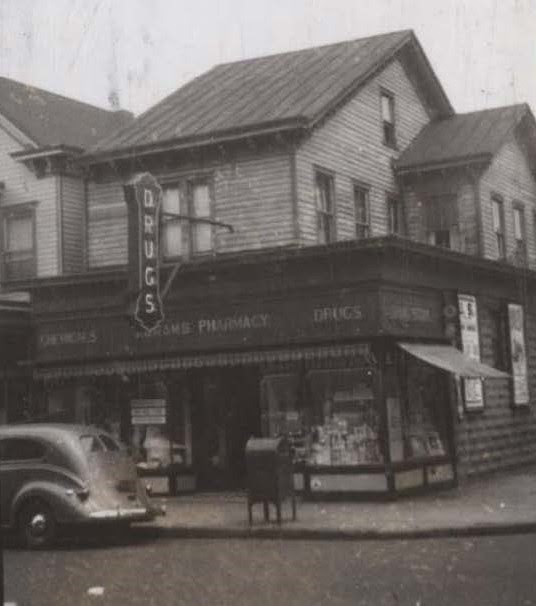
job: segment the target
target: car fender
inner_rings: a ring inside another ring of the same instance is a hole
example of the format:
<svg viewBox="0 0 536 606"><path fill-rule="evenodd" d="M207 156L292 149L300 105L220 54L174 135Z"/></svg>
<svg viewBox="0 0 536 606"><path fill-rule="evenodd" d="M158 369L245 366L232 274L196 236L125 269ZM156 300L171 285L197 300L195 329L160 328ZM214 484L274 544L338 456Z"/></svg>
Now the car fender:
<svg viewBox="0 0 536 606"><path fill-rule="evenodd" d="M19 513L24 504L35 498L41 499L50 506L54 514L56 521L61 523L74 522L84 519L84 506L73 491L70 492L68 487L44 481L35 481L27 484L18 492L12 502L10 514L10 524L14 525L17 519Z"/></svg>

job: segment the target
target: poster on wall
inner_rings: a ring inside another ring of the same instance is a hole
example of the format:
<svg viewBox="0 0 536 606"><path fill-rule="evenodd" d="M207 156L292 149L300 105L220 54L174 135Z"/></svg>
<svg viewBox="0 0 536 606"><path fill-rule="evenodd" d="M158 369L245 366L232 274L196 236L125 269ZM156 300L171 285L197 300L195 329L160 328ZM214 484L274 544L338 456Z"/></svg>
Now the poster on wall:
<svg viewBox="0 0 536 606"><path fill-rule="evenodd" d="M458 294L458 301L462 352L473 360L480 362L480 350L477 305L476 298L471 295ZM484 404L482 379L478 378L467 378L463 380L463 389L466 410L475 410L483 408Z"/></svg>
<svg viewBox="0 0 536 606"><path fill-rule="evenodd" d="M522 305L510 303L508 306L508 318L510 341L510 355L513 380L514 404L517 405L529 404L527 365L524 331L524 317Z"/></svg>

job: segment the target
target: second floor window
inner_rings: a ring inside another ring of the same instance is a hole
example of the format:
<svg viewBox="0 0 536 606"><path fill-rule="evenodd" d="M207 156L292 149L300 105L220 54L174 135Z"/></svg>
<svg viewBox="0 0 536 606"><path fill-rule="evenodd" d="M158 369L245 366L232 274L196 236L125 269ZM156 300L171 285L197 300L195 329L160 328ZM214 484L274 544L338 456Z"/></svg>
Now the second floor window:
<svg viewBox="0 0 536 606"><path fill-rule="evenodd" d="M207 180L185 180L163 188L163 211L161 239L162 254L164 259L208 252L214 249L213 226L209 223L188 221L185 217L210 220L212 216L212 204L211 183ZM183 215L185 218L179 219L164 214L171 213Z"/></svg>
<svg viewBox="0 0 536 606"><path fill-rule="evenodd" d="M516 258L521 261L526 259L525 232L524 212L522 206L514 206L513 211L513 222L514 234L516 249Z"/></svg>
<svg viewBox="0 0 536 606"><path fill-rule="evenodd" d="M21 280L36 277L36 262L34 228L35 215L33 206L26 205L23 207L10 209L5 211L2 218L2 240L3 244L2 257L3 280Z"/></svg>
<svg viewBox="0 0 536 606"><path fill-rule="evenodd" d="M394 147L396 146L395 119L395 100L393 95L385 91L381 91L381 114L383 133L383 140L384 144Z"/></svg>
<svg viewBox="0 0 536 606"><path fill-rule="evenodd" d="M355 185L354 188L354 202L355 214L356 236L357 239L366 238L370 236L369 213L369 193L368 189L362 186Z"/></svg>
<svg viewBox="0 0 536 606"><path fill-rule="evenodd" d="M402 230L401 227L401 209L400 205L399 198L390 195L387 199L388 221L388 233L400 235Z"/></svg>
<svg viewBox="0 0 536 606"><path fill-rule="evenodd" d="M426 200L426 219L427 239L428 243L439 247L456 249L459 248L458 243L458 223L457 200L456 195L447 194L432 196Z"/></svg>
<svg viewBox="0 0 536 606"><path fill-rule="evenodd" d="M315 176L315 197L317 213L317 226L318 242L322 244L331 243L334 239L334 208L333 195L334 187L333 176L322 172L317 172Z"/></svg>
<svg viewBox="0 0 536 606"><path fill-rule="evenodd" d="M505 258L504 220L502 199L498 197L494 196L491 201L492 207L492 227L494 238L494 244L495 248L494 252L496 258L501 259Z"/></svg>

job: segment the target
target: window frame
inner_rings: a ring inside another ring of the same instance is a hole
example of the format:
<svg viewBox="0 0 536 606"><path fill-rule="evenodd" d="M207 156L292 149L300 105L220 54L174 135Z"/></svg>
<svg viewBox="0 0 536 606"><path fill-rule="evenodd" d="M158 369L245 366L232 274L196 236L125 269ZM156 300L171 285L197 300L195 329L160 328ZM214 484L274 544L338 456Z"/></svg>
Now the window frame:
<svg viewBox="0 0 536 606"><path fill-rule="evenodd" d="M318 244L329 244L336 241L336 223L335 219L336 215L335 192L335 176L333 172L319 167L315 167L314 172L314 195L316 219L316 231ZM327 209L321 208L319 198L319 181L323 179L327 185ZM323 234L323 241L319 236Z"/></svg>
<svg viewBox="0 0 536 606"><path fill-rule="evenodd" d="M7 206L0 210L0 219L1 223L0 236L0 274L2 281L15 281L37 278L37 253L36 230L36 209L37 201L29 202ZM26 249L22 251L11 251L6 249L8 238L8 222L12 219L20 219L28 217L31 220L31 237L32 245L31 249ZM12 277L9 275L8 264L17 262L17 254L24 257L18 261L28 262L28 269L22 277ZM9 259L10 256L14 256L14 259Z"/></svg>
<svg viewBox="0 0 536 606"><path fill-rule="evenodd" d="M371 234L370 215L370 186L363 183L354 181L353 184L354 218L355 234L356 239L359 240L368 238ZM358 210L357 206L358 198L357 193L363 194L365 221L358 220Z"/></svg>
<svg viewBox="0 0 536 606"><path fill-rule="evenodd" d="M394 93L384 88L380 88L380 115L382 130L382 138L383 144L394 149L397 149L396 124L396 105ZM389 113L388 120L384 114L384 99L386 99Z"/></svg>
<svg viewBox="0 0 536 606"><path fill-rule="evenodd" d="M503 197L498 194L494 193L491 196L492 232L494 235L494 240L497 252L497 260L503 260L506 258L506 247L505 226L504 203ZM495 223L495 214L494 210L496 206L498 209L499 223L498 227ZM499 232L497 229L499 227Z"/></svg>
<svg viewBox="0 0 536 606"><path fill-rule="evenodd" d="M390 192L386 193L387 219L388 234L401 236L403 232L402 227L402 213L400 196ZM397 209L393 215L391 210L393 208ZM394 217L396 225L393 225L392 217Z"/></svg>
<svg viewBox="0 0 536 606"><path fill-rule="evenodd" d="M523 203L518 200L514 200L512 204L513 231L515 247L515 253L519 261L526 261L527 257L527 236L525 210ZM518 238L516 216L519 216L520 237Z"/></svg>
<svg viewBox="0 0 536 606"><path fill-rule="evenodd" d="M199 218L213 219L215 202L214 187L214 179L212 173L202 173L194 175L185 175L167 179L162 179L160 183L163 190L170 189L176 189L179 197L179 214L194 217L193 206L193 189L196 184L204 183L208 186L210 214ZM170 263L180 259L188 258L194 256L210 255L216 253L216 242L214 228L211 224L211 249L198 251L194 246L196 225L203 225L194 222L184 221L161 217L160 226L161 232L159 241L163 241L166 222L174 223L176 221L180 225L181 241L181 251L176 254L165 255L161 245L161 257L162 263Z"/></svg>

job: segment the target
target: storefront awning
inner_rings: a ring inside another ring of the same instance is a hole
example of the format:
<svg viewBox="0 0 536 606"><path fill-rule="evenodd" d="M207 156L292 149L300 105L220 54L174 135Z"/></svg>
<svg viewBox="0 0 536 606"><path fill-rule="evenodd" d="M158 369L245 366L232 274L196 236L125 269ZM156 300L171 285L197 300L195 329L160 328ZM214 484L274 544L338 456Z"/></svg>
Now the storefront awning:
<svg viewBox="0 0 536 606"><path fill-rule="evenodd" d="M507 378L511 376L506 373L472 359L459 350L451 346L446 345L411 343L403 343L399 342L398 345L409 354L429 364L447 371L462 377L499 378Z"/></svg>
<svg viewBox="0 0 536 606"><path fill-rule="evenodd" d="M170 357L158 359L126 360L122 361L118 360L106 362L75 365L67 365L43 367L35 367L34 374L35 379L58 379L74 377L105 376L193 368L239 366L245 365L306 360L318 360L350 356L360 356L367 357L370 353L369 347L365 344L344 344L309 347L304 347L297 349L258 350L239 352L228 352Z"/></svg>

